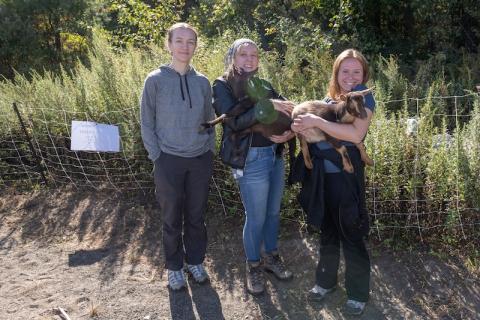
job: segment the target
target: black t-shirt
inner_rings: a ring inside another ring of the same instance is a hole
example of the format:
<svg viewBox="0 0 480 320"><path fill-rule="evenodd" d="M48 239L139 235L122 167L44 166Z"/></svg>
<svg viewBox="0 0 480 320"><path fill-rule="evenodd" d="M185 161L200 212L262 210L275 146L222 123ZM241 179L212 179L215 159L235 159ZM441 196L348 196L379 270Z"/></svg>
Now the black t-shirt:
<svg viewBox="0 0 480 320"><path fill-rule="evenodd" d="M259 133L253 133L251 146L254 147L264 147L273 145L274 143L270 140L266 138L262 135Z"/></svg>

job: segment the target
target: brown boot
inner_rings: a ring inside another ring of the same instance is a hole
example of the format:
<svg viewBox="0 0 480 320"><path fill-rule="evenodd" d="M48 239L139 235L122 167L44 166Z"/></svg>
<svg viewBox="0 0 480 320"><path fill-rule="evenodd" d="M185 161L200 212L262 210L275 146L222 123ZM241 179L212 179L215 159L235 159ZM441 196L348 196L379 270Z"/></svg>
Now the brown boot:
<svg viewBox="0 0 480 320"><path fill-rule="evenodd" d="M265 281L263 271L259 263L251 263L247 261L246 266L246 277L247 291L251 294L255 295L263 293L265 286Z"/></svg>
<svg viewBox="0 0 480 320"><path fill-rule="evenodd" d="M286 268L281 258L278 253L273 253L275 254L266 254L263 258L264 269L269 272L273 273L278 279L283 280L287 280L292 278L293 274L291 271Z"/></svg>

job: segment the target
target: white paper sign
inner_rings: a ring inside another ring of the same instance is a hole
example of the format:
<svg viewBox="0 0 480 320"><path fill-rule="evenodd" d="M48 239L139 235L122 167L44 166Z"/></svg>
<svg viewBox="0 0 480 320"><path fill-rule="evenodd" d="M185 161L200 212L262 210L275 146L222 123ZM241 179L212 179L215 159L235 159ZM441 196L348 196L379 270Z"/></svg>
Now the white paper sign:
<svg viewBox="0 0 480 320"><path fill-rule="evenodd" d="M82 121L72 121L71 134L72 132L71 141L71 151L91 151L114 152L119 152L120 148L119 144L120 140L118 126L113 125L99 124L94 122Z"/></svg>

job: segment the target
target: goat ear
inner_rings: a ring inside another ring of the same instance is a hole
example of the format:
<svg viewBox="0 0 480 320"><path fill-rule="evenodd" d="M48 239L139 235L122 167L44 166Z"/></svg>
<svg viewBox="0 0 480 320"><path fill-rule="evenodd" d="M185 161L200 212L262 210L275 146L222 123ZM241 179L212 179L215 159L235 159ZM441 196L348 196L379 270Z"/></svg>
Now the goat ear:
<svg viewBox="0 0 480 320"><path fill-rule="evenodd" d="M364 96L371 92L372 92L375 87L373 85L373 87L365 89L366 90L358 91L357 93L362 95Z"/></svg>
<svg viewBox="0 0 480 320"><path fill-rule="evenodd" d="M339 97L341 101L347 101L347 96L345 94L341 94Z"/></svg>

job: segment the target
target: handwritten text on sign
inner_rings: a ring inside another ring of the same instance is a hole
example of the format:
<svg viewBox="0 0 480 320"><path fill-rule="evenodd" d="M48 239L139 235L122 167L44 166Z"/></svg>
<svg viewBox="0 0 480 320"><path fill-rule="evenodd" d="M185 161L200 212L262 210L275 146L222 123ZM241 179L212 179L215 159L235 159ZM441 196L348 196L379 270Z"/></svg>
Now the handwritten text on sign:
<svg viewBox="0 0 480 320"><path fill-rule="evenodd" d="M112 152L120 152L120 140L118 126L112 125L102 124L86 121L77 121L73 120L72 123L71 150L76 151L89 151Z"/></svg>

